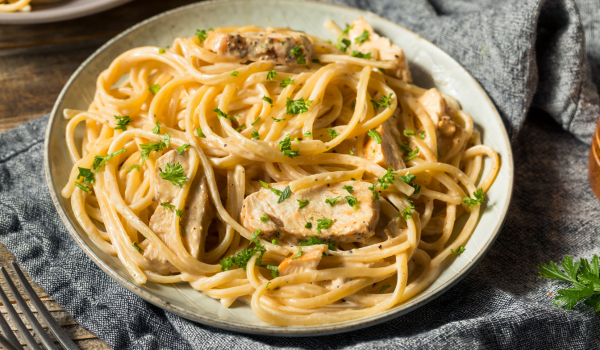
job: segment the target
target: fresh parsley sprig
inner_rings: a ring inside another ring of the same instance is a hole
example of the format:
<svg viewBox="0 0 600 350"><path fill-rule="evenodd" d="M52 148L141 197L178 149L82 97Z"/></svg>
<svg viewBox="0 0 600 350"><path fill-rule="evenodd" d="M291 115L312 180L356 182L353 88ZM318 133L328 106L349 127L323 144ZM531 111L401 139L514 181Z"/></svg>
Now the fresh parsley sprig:
<svg viewBox="0 0 600 350"><path fill-rule="evenodd" d="M571 309L583 299L585 305L593 307L596 311L600 311L600 272L598 255L594 255L590 262L582 257L579 262L574 262L572 257L566 255L561 263L564 272L560 270L556 263L552 262L538 265L540 272L540 278L545 278L552 279L573 284L572 288L557 290L559 295L554 298L553 305L563 307L567 310Z"/></svg>
<svg viewBox="0 0 600 350"><path fill-rule="evenodd" d="M132 122L132 119L128 116L122 116L114 115L114 117L116 120L116 128L115 126L114 130L120 130L125 131L127 130L127 126Z"/></svg>

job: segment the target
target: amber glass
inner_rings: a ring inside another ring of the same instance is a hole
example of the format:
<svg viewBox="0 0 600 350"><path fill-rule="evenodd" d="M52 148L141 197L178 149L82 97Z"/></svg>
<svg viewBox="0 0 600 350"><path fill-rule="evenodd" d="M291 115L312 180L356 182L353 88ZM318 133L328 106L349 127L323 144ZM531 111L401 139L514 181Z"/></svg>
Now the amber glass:
<svg viewBox="0 0 600 350"><path fill-rule="evenodd" d="M600 201L600 122L596 128L594 135L590 152L589 159L588 175L591 188L595 195Z"/></svg>

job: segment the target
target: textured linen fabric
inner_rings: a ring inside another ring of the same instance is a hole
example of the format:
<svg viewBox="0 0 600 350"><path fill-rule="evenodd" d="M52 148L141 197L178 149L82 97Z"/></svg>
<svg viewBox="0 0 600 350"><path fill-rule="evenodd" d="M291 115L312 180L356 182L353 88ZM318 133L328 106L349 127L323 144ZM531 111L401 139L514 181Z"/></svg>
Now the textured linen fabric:
<svg viewBox="0 0 600 350"><path fill-rule="evenodd" d="M599 113L599 104L595 86L600 82L600 5L594 0L569 1L565 0L479 0L475 1L425 0L351 1L343 3L375 12L417 32L446 50L473 74L496 104L511 134L516 169L514 196L505 225L489 253L467 277L439 298L411 313L379 325L345 334L303 338L280 338L240 334L219 330L188 321L147 303L120 286L92 263L69 235L51 201L44 176L42 148L47 118L39 119L0 135L0 239L16 256L28 273L80 323L116 349L263 349L283 347L293 349L385 349L396 348L461 349L468 348L513 349L600 349L600 316L582 304L569 312L552 306L551 292L566 287L564 283L538 279L538 263L560 260L565 254L589 258L600 244L600 204L589 189L587 171L589 144Z"/></svg>

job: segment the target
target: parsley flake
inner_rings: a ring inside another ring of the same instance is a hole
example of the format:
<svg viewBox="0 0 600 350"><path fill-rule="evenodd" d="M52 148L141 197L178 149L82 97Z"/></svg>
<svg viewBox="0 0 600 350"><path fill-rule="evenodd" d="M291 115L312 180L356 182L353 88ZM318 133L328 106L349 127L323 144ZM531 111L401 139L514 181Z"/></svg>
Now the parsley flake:
<svg viewBox="0 0 600 350"><path fill-rule="evenodd" d="M412 218L412 213L411 215L410 210L414 210L415 208L415 207L411 205L406 208L401 212L397 213L397 216L402 218L405 220L409 220L407 219Z"/></svg>
<svg viewBox="0 0 600 350"><path fill-rule="evenodd" d="M335 203L339 202L339 198L340 198L339 196L334 198L325 199L325 203L331 204L329 205L332 207L333 207Z"/></svg>
<svg viewBox="0 0 600 350"><path fill-rule="evenodd" d="M272 81L276 77L277 73L275 70L272 70L268 72L266 78L267 80Z"/></svg>
<svg viewBox="0 0 600 350"><path fill-rule="evenodd" d="M332 140L340 134L335 130L333 129L328 129L327 132L330 136Z"/></svg>
<svg viewBox="0 0 600 350"><path fill-rule="evenodd" d="M148 90L154 95L158 92L161 88L159 84L153 84L149 86Z"/></svg>
<svg viewBox="0 0 600 350"><path fill-rule="evenodd" d="M415 135L415 131L413 130L404 130L403 132L404 136L408 137L414 135Z"/></svg>
<svg viewBox="0 0 600 350"><path fill-rule="evenodd" d="M308 241L302 241L298 244L301 246L308 246L325 244L328 245L328 250L336 251L336 247L334 243L327 242L319 239L320 238L314 237L310 237Z"/></svg>
<svg viewBox="0 0 600 350"><path fill-rule="evenodd" d="M232 76L237 77L239 73L240 72L236 70L232 72L231 75Z"/></svg>
<svg viewBox="0 0 600 350"><path fill-rule="evenodd" d="M365 54L358 51L352 51L351 56L352 57L360 58L369 59L371 58L371 54L370 52ZM372 99L371 101L373 101Z"/></svg>
<svg viewBox="0 0 600 350"><path fill-rule="evenodd" d="M293 83L294 81L289 77L288 77L280 83L280 87L284 88Z"/></svg>
<svg viewBox="0 0 600 350"><path fill-rule="evenodd" d="M475 200L468 197L463 198L463 202L470 204L471 205L467 208L469 209L478 204L479 203L483 203L485 202L484 197L484 195L481 188L480 188L472 194L475 196Z"/></svg>
<svg viewBox="0 0 600 350"><path fill-rule="evenodd" d="M309 204L309 200L297 200L299 205L299 209L301 209L308 205Z"/></svg>
<svg viewBox="0 0 600 350"><path fill-rule="evenodd" d="M78 167L79 173L77 177L77 181L81 176L83 178L82 181L83 184L90 184L94 185L95 183L95 175L90 169L86 168Z"/></svg>
<svg viewBox="0 0 600 350"><path fill-rule="evenodd" d="M344 186L343 185L343 189L347 190L350 194L353 193L353 187L348 185Z"/></svg>
<svg viewBox="0 0 600 350"><path fill-rule="evenodd" d="M75 182L75 185L82 190L89 194L93 193L92 192L92 190L87 186L85 186L78 182Z"/></svg>
<svg viewBox="0 0 600 350"><path fill-rule="evenodd" d="M259 134L257 130L253 130L251 134L251 139L255 139L259 140L260 138Z"/></svg>
<svg viewBox="0 0 600 350"><path fill-rule="evenodd" d="M184 153L186 149L190 147L190 144L186 143L187 144L184 144L180 147L176 149L176 152L181 155L182 153L183 155L183 151Z"/></svg>
<svg viewBox="0 0 600 350"><path fill-rule="evenodd" d="M185 176L183 166L178 162L175 164L171 163L167 163L164 172L159 166L159 174L162 179L169 181L175 185L180 187L184 187L183 186L187 180L187 176Z"/></svg>
<svg viewBox="0 0 600 350"><path fill-rule="evenodd" d="M304 113L308 111L308 105L313 101L307 100L305 101L303 97L298 100L293 100L288 97L286 101L286 114L291 115Z"/></svg>
<svg viewBox="0 0 600 350"><path fill-rule="evenodd" d="M94 157L94 162L93 160L92 168L94 172L98 172L98 171L106 162L114 157L127 151L126 149L122 149L112 154L108 154L105 156L100 156L98 155Z"/></svg>
<svg viewBox="0 0 600 350"><path fill-rule="evenodd" d="M122 116L114 115L114 118L117 120L115 129L113 130L120 130L125 131L127 130L127 126L132 122L132 119L128 116Z"/></svg>
<svg viewBox="0 0 600 350"><path fill-rule="evenodd" d="M382 140L381 136L380 135L375 129L372 129L367 132L367 133L370 138L378 144L381 144Z"/></svg>
<svg viewBox="0 0 600 350"><path fill-rule="evenodd" d="M328 219L323 217L322 219L317 219L317 230L316 228L317 233L321 233L322 228L323 229L326 229L332 226L333 222L333 220L332 219Z"/></svg>
<svg viewBox="0 0 600 350"><path fill-rule="evenodd" d="M305 224L305 228L311 229L312 227L312 223L308 222Z"/></svg>
<svg viewBox="0 0 600 350"><path fill-rule="evenodd" d="M266 96L264 96L263 95L262 100L267 102L272 105L273 105L273 100L270 98Z"/></svg>
<svg viewBox="0 0 600 350"><path fill-rule="evenodd" d="M465 247L461 246L460 245L456 252L452 249L450 249L452 253L452 254L456 254L460 255L461 254L465 251Z"/></svg>
<svg viewBox="0 0 600 350"><path fill-rule="evenodd" d="M261 218L260 216L260 221L264 223L271 220L270 219L266 214L262 214L264 215Z"/></svg>
<svg viewBox="0 0 600 350"><path fill-rule="evenodd" d="M385 289L386 291L389 287L390 288L392 287L388 284L383 286L382 286L379 292L377 293L380 294L381 294L385 292Z"/></svg>
<svg viewBox="0 0 600 350"><path fill-rule="evenodd" d="M200 43L204 42L208 36L206 30L198 30L197 28L195 35L198 39L199 39Z"/></svg>
<svg viewBox="0 0 600 350"><path fill-rule="evenodd" d="M365 29L361 35L359 37L355 38L355 44L361 43L365 41L369 40L369 31L368 31Z"/></svg>
<svg viewBox="0 0 600 350"><path fill-rule="evenodd" d="M281 194L280 197L277 202L279 204L289 197L291 194L291 190L290 186L287 186Z"/></svg>
<svg viewBox="0 0 600 350"><path fill-rule="evenodd" d="M356 211L357 211L357 206L358 200L356 197L350 196L345 196L344 198L351 207Z"/></svg>
<svg viewBox="0 0 600 350"><path fill-rule="evenodd" d="M160 120L157 120L155 126L152 130L152 133L156 134L160 134Z"/></svg>
<svg viewBox="0 0 600 350"><path fill-rule="evenodd" d="M302 256L302 252L301 247L299 247L298 251L293 257L292 255L292 260L293 260Z"/></svg>
<svg viewBox="0 0 600 350"><path fill-rule="evenodd" d="M144 251L141 247L139 247L138 243L134 241L132 245L141 255L142 253L143 255Z"/></svg>

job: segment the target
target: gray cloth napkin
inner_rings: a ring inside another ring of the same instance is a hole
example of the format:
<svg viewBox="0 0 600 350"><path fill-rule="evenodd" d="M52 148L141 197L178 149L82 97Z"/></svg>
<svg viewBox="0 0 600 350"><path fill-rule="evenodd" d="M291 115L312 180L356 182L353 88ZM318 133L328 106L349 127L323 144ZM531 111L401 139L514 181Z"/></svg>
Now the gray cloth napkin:
<svg viewBox="0 0 600 350"><path fill-rule="evenodd" d="M345 334L302 338L279 338L232 333L190 322L145 302L117 284L92 263L72 239L54 209L44 177L42 147L47 118L39 119L0 135L0 239L17 257L29 274L81 324L117 349L201 349L261 349L283 347L293 349L377 349L404 348L453 349L476 348L543 349L600 349L600 317L590 308L580 305L570 312L551 306L552 297L547 294L567 286L563 283L538 279L538 263L560 260L566 254L588 258L599 251L600 205L590 190L587 181L588 146L600 111L595 85L599 84L600 56L600 6L596 0L545 0L480 0L474 1L426 0L378 1L356 0L342 3L372 11L414 30L444 49L471 72L493 99L511 133L516 165L514 197L505 226L486 258L462 281L439 298L409 314L379 325Z"/></svg>

